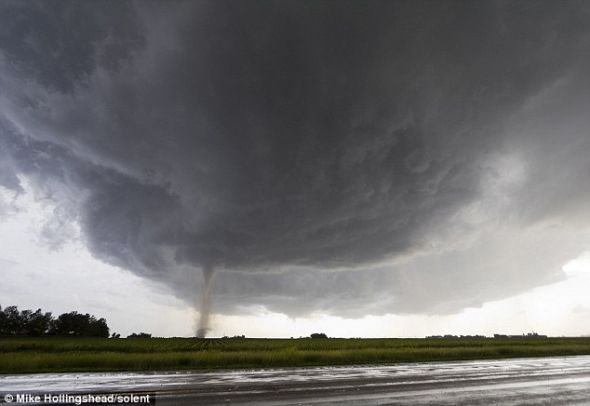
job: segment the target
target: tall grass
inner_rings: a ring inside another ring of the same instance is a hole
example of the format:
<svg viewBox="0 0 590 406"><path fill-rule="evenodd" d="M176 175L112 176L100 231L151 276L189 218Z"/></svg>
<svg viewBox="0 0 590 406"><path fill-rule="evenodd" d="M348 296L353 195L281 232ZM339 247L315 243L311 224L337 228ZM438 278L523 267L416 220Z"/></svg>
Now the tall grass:
<svg viewBox="0 0 590 406"><path fill-rule="evenodd" d="M0 338L0 373L87 371L148 371L153 370L270 367L359 364L479 359L540 356L590 354L590 338L506 339L192 339L175 338L167 339L118 339L62 338L51 337L47 338Z"/></svg>

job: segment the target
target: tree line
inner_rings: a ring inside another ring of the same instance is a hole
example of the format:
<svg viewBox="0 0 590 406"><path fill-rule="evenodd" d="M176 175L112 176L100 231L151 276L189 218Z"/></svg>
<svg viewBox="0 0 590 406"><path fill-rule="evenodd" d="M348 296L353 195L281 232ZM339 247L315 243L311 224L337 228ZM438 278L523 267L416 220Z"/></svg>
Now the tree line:
<svg viewBox="0 0 590 406"><path fill-rule="evenodd" d="M88 314L82 314L75 311L62 314L56 318L49 312L43 312L40 308L33 312L32 310L25 310L19 311L17 306L10 306L3 309L0 305L0 336L74 336L97 337L109 337L109 328L105 319L101 318L97 319L95 316Z"/></svg>

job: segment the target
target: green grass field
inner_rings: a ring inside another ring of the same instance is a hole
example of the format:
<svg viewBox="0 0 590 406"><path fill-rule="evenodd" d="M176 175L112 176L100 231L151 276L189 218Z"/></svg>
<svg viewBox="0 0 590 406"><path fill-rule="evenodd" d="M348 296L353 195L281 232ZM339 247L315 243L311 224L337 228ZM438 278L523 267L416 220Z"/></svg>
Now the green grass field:
<svg viewBox="0 0 590 406"><path fill-rule="evenodd" d="M308 366L436 361L590 354L590 338L492 339L270 339L204 339L182 338L125 339L69 338L46 337L42 338L0 338L0 373L99 371L141 371L195 369Z"/></svg>

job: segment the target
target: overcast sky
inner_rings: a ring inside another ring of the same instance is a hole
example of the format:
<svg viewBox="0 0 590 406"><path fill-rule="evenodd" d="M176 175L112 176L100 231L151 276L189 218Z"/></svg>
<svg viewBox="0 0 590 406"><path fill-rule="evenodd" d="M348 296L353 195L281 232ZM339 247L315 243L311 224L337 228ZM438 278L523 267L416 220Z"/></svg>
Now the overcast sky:
<svg viewBox="0 0 590 406"><path fill-rule="evenodd" d="M204 270L212 270L212 335L299 336L320 330L335 336L414 336L451 333L464 334L520 333L532 330L553 335L590 334L590 303L583 288L590 285L590 5L584 1L339 1L216 1L157 2L3 1L0 8L0 304L59 312L77 310L106 317L112 329L125 334L141 330L160 335L195 335Z"/></svg>

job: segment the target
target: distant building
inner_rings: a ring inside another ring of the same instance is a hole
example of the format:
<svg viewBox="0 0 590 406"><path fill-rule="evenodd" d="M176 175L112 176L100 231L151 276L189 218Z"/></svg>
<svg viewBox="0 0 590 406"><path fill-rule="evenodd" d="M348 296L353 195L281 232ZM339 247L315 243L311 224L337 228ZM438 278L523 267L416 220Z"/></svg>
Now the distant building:
<svg viewBox="0 0 590 406"><path fill-rule="evenodd" d="M532 332L528 333L524 333L521 335L512 335L498 334L494 334L494 338L519 338L536 339L545 338L549 337L546 335L542 335L535 332Z"/></svg>
<svg viewBox="0 0 590 406"><path fill-rule="evenodd" d="M483 335L452 335L448 334L443 336L442 335L438 335L426 336L427 339L439 339L443 338L448 339L483 339L487 338Z"/></svg>

